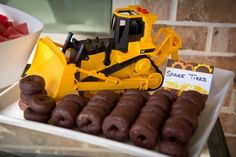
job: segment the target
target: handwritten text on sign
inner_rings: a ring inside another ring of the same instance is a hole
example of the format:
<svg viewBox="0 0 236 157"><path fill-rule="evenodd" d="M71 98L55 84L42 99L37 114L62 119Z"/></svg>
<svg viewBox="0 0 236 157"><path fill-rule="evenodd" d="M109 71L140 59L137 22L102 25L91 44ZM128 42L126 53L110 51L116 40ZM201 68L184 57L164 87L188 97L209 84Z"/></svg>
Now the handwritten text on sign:
<svg viewBox="0 0 236 157"><path fill-rule="evenodd" d="M166 68L165 78L163 83L163 87L171 88L181 90L187 90L185 89L192 90L196 90L202 93L207 94L208 94L210 89L212 78L212 74L200 72L193 71L180 69L169 67Z"/></svg>

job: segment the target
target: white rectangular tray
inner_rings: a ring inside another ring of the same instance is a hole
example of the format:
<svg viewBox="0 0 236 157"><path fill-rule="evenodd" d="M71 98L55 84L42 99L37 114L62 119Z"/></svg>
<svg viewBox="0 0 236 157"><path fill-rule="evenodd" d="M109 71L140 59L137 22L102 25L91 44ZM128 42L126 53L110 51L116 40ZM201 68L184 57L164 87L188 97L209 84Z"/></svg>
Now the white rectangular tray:
<svg viewBox="0 0 236 157"><path fill-rule="evenodd" d="M22 111L18 107L19 94L19 90L18 83L16 83L0 94L0 122L17 126L30 129L47 133L64 137L104 147L133 155L140 156L152 157L157 156L166 156L156 151L158 150L157 146L155 149L151 150L140 148L135 146L129 142L118 142L110 140L100 136L95 136L83 133L73 130L66 129L46 124L24 120ZM199 126L193 137L191 139L188 145L189 156L199 157L202 150L205 145L209 135L217 119L226 94L229 88L232 84L233 79L235 74L233 72L215 68L214 73L212 85L209 97L205 108L199 117Z"/></svg>

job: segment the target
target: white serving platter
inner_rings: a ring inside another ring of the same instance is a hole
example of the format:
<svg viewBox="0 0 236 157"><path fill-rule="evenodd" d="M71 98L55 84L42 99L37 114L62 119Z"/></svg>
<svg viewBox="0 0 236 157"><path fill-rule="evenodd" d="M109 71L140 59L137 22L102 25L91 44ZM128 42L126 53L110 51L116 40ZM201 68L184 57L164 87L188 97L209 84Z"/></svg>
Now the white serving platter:
<svg viewBox="0 0 236 157"><path fill-rule="evenodd" d="M16 83L10 87L2 93L0 95L0 122L12 125L30 129L55 135L61 136L67 138L100 146L110 149L133 155L137 156L154 157L160 157L167 156L158 152L158 147L152 150L145 149L135 146L128 141L126 142L118 142L107 139L101 136L95 136L79 132L75 130L64 129L59 127L41 123L24 120L23 116L23 112L18 108L19 92L18 83ZM224 101L224 99L229 88L232 84L235 75L233 72L225 70L215 68L214 71L213 80L209 97L205 108L199 117L199 126L193 137L191 139L188 145L189 156L196 157L200 156L200 154L205 145L211 131L218 117L219 113Z"/></svg>

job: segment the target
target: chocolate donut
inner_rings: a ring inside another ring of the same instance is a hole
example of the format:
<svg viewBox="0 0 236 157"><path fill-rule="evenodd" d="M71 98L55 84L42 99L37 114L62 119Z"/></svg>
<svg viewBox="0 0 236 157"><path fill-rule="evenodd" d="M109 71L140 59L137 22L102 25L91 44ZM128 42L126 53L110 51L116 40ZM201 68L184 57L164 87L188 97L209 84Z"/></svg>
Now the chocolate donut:
<svg viewBox="0 0 236 157"><path fill-rule="evenodd" d="M151 105L147 107L146 106L150 104L146 104L145 107L144 106L140 112L140 116L142 113L146 113L144 114L148 113L151 114L156 115L162 119L165 120L168 114L169 113L164 112L160 107Z"/></svg>
<svg viewBox="0 0 236 157"><path fill-rule="evenodd" d="M65 100L70 100L76 102L74 103L78 103L76 104L81 108L78 110L81 110L86 104L85 98L77 94L67 94L69 95L65 95L63 98L63 102Z"/></svg>
<svg viewBox="0 0 236 157"><path fill-rule="evenodd" d="M28 108L28 104L25 102L23 102L25 101L20 99L18 103L19 108L23 111L24 111Z"/></svg>
<svg viewBox="0 0 236 157"><path fill-rule="evenodd" d="M185 100L181 99L179 100L178 100L172 105L171 112L176 112L178 110L184 111L195 116L198 116L199 115L201 111L199 111L199 108L190 101Z"/></svg>
<svg viewBox="0 0 236 157"><path fill-rule="evenodd" d="M129 133L131 141L136 145L141 147L150 148L154 148L159 138L159 133L164 122L167 116L170 109L171 101L167 100L170 98L157 92L151 95L145 105L141 110L139 116L131 128ZM163 93L165 93L164 90Z"/></svg>
<svg viewBox="0 0 236 157"><path fill-rule="evenodd" d="M115 108L111 113L110 115L106 117L103 123L102 127L103 133L105 136L107 138L119 141L122 141L128 138L130 128L136 119L139 113L139 112L144 105L146 100L149 95L147 94L143 94L145 93L144 91L134 90L127 90L120 99Z"/></svg>
<svg viewBox="0 0 236 157"><path fill-rule="evenodd" d="M153 95L157 95L155 94L160 95L161 95L166 97L170 103L171 104L175 102L177 98L177 95L175 93L168 90L160 89L161 90L157 90Z"/></svg>
<svg viewBox="0 0 236 157"><path fill-rule="evenodd" d="M43 94L47 95L47 91L44 89L42 92L33 94L26 94L21 91L20 94L20 99L24 100L24 102L30 103L31 99L36 95L39 94Z"/></svg>
<svg viewBox="0 0 236 157"><path fill-rule="evenodd" d="M101 129L101 125L103 121L103 119L101 118L105 117L105 114L103 114L104 112L103 113L98 111L98 110L89 109L89 110L85 110L84 112L86 111L86 114L82 113L77 116L76 122L78 127L80 131L85 132L87 133L96 135L100 133Z"/></svg>
<svg viewBox="0 0 236 157"><path fill-rule="evenodd" d="M191 109L196 111L196 114L198 117L203 109L202 106L195 103L194 104L190 97L189 98L185 97L180 97L176 103L180 105L183 101L183 106L187 105L187 104L193 108Z"/></svg>
<svg viewBox="0 0 236 157"><path fill-rule="evenodd" d="M162 131L162 136L164 140L166 140L183 144L187 144L192 134L192 129L190 125L184 121L179 120L181 119L177 119L170 117L172 118L167 119L167 120L164 125Z"/></svg>
<svg viewBox="0 0 236 157"><path fill-rule="evenodd" d="M29 102L29 106L33 112L40 114L47 114L51 113L53 109L54 109L56 105L56 101L52 98L49 96L42 94L38 94L34 96L33 96L30 103Z"/></svg>
<svg viewBox="0 0 236 157"><path fill-rule="evenodd" d="M81 113L77 116L77 120L76 121L80 131L92 134L98 134L101 132L102 124L104 119L112 110L115 106L119 98L118 94L115 93L111 91L99 91L96 95L92 97L88 103L83 109Z"/></svg>
<svg viewBox="0 0 236 157"><path fill-rule="evenodd" d="M21 79L19 83L19 87L22 93L31 95L36 93L40 93L44 90L45 86L45 82L43 78L41 76L35 75L31 75L27 76Z"/></svg>
<svg viewBox="0 0 236 157"><path fill-rule="evenodd" d="M192 134L195 132L198 126L198 120L196 116L189 114L183 113L185 114L180 114L172 115L171 118L174 119L182 121L184 121L188 124L189 124L192 129Z"/></svg>
<svg viewBox="0 0 236 157"><path fill-rule="evenodd" d="M103 134L104 134L106 138L112 139L118 141L122 141L128 138L129 130L130 127L135 120L136 116L137 116L136 114L132 114L133 112L133 110L129 108L126 109L126 107L120 107L114 109L111 114L104 119L102 127Z"/></svg>
<svg viewBox="0 0 236 157"><path fill-rule="evenodd" d="M69 100L62 100L56 107L53 111L52 114L50 121L53 125L55 125L66 128L71 128L75 127L76 123L76 117L80 111L81 108L80 107L75 101Z"/></svg>
<svg viewBox="0 0 236 157"><path fill-rule="evenodd" d="M184 91L181 95L182 100L183 98L187 99L193 103L194 104L200 107L202 112L203 108L204 109L207 97L200 93L196 91L190 90L188 91Z"/></svg>
<svg viewBox="0 0 236 157"><path fill-rule="evenodd" d="M156 145L158 137L159 137L159 132L158 134L157 130L153 129L153 125L152 127L146 125L146 123L142 124L144 125L134 125L131 129L129 134L130 138L130 139L135 145L146 148L152 148Z"/></svg>
<svg viewBox="0 0 236 157"><path fill-rule="evenodd" d="M159 94L153 94L148 100L147 104L148 104L152 105L157 106L162 110L163 110L164 113L168 113L170 111L171 105L169 104L171 104L169 100L164 96Z"/></svg>
<svg viewBox="0 0 236 157"><path fill-rule="evenodd" d="M140 99L137 99L133 97L127 98L127 96L124 96L124 100L122 97L122 103L118 103L117 106L122 107L126 108L124 107L128 106L131 110L132 108L135 112L139 112L142 107L143 107L143 101L140 101Z"/></svg>
<svg viewBox="0 0 236 157"><path fill-rule="evenodd" d="M146 101L147 101L150 95L147 91L139 90L139 91L138 93L136 89L128 89L125 91L126 95L134 94L139 96L141 94L145 100Z"/></svg>
<svg viewBox="0 0 236 157"><path fill-rule="evenodd" d="M168 141L161 141L163 142L159 143L159 150L160 152L171 156L178 157L187 157L188 155L187 146L185 145L174 142Z"/></svg>
<svg viewBox="0 0 236 157"><path fill-rule="evenodd" d="M188 155L187 150L187 145L189 140L196 130L198 126L198 120L197 118L203 109L205 105L206 99L207 97L195 91L189 90L191 91L186 91L182 92L181 96L176 100L172 106L170 116L166 121L162 130L162 136L164 141L161 142L159 146L161 152L172 156L186 156Z"/></svg>
<svg viewBox="0 0 236 157"><path fill-rule="evenodd" d="M135 145L146 148L151 148L155 147L157 142L159 138L159 135L160 129L162 126L164 119L163 119L157 115L151 114L152 113L147 114L143 113L145 114L141 114L137 120L135 122L131 128L129 134L131 140Z"/></svg>
<svg viewBox="0 0 236 157"><path fill-rule="evenodd" d="M34 112L29 108L27 108L24 112L24 118L27 120L36 121L38 122L47 123L50 118L50 114L39 114L35 112Z"/></svg>

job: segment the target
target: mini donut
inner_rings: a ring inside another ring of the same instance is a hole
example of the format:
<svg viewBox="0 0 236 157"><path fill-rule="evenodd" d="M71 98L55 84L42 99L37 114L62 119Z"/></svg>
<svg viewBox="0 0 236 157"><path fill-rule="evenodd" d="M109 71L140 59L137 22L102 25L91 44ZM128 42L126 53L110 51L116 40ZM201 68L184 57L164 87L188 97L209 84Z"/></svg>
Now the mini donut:
<svg viewBox="0 0 236 157"><path fill-rule="evenodd" d="M93 96L90 100L90 102L92 101L96 101L105 102L106 104L113 103L115 103L112 101L117 100L120 98L120 95L113 92L114 91L109 91L105 90L104 91L100 91L96 93L97 94Z"/></svg>
<svg viewBox="0 0 236 157"><path fill-rule="evenodd" d="M200 114L199 108L190 101L182 100L177 100L172 106L172 107L171 111L174 112L176 110L182 110L194 115L197 116Z"/></svg>
<svg viewBox="0 0 236 157"><path fill-rule="evenodd" d="M64 100L60 102L53 111L51 117L50 122L54 125L55 125L66 128L71 128L75 127L76 123L76 117L80 111L80 109L76 102L74 101L68 100Z"/></svg>
<svg viewBox="0 0 236 157"><path fill-rule="evenodd" d="M146 148L152 148L156 145L158 137L159 137L159 133L155 130L150 127L146 126L146 124L141 125L137 124L135 126L134 124L129 133L129 136L131 140L135 145Z"/></svg>
<svg viewBox="0 0 236 157"><path fill-rule="evenodd" d="M92 104L91 106L89 105L84 108L83 109L81 113L80 112L79 117L83 112L87 113L85 112L90 111L96 112L100 114L105 116L107 113L107 111L103 109L104 108L100 106L94 107Z"/></svg>
<svg viewBox="0 0 236 157"><path fill-rule="evenodd" d="M187 144L192 134L192 129L190 125L186 122L178 119L169 118L165 123L162 130L162 135L163 139L174 142L182 143L183 144Z"/></svg>
<svg viewBox="0 0 236 157"><path fill-rule="evenodd" d="M161 90L157 90L153 95L162 95L166 97L169 101L171 104L175 102L177 98L177 94L175 94L175 93L168 90L160 89Z"/></svg>
<svg viewBox="0 0 236 157"><path fill-rule="evenodd" d="M140 113L140 114L145 112L150 114L151 113L152 113L158 116L164 121L165 120L167 116L165 112L163 112L163 110L158 107L150 106L147 107L146 105L145 107L143 107Z"/></svg>
<svg viewBox="0 0 236 157"><path fill-rule="evenodd" d="M110 106L105 102L100 100L99 98L98 101L97 99L95 103L95 101L91 101L90 100L89 105L86 106L87 109L87 107L91 109L97 108L102 111L104 111L104 112L106 115L110 113L112 110Z"/></svg>
<svg viewBox="0 0 236 157"><path fill-rule="evenodd" d="M35 95L32 99L30 104L29 102L29 107L35 112L41 114L48 114L54 109L56 105L56 101L52 98L49 96L42 94L39 94Z"/></svg>
<svg viewBox="0 0 236 157"><path fill-rule="evenodd" d="M169 112L171 107L170 106L169 100L164 96L159 94L155 94L151 96L148 100L146 104L154 105L159 107L161 109L166 113L167 113Z"/></svg>
<svg viewBox="0 0 236 157"><path fill-rule="evenodd" d="M179 97L177 101L176 102L177 106L180 105L180 104L182 101L185 105L183 105L184 107L186 104L190 104L188 105L190 106L196 110L197 112L197 116L199 116L202 110L202 106L193 102L193 101L186 97ZM173 107L175 105L174 103Z"/></svg>
<svg viewBox="0 0 236 157"><path fill-rule="evenodd" d="M131 124L130 123L130 122L123 117L119 116L107 116L104 120L102 127L103 133L104 134L106 138L112 139L118 141L123 141L128 138L129 130Z"/></svg>
<svg viewBox="0 0 236 157"><path fill-rule="evenodd" d="M201 109L202 110L203 110L205 105L206 99L206 97L200 93L196 91L192 90L190 90L182 92L181 97L181 98L185 98L187 99L196 105L199 105Z"/></svg>
<svg viewBox="0 0 236 157"><path fill-rule="evenodd" d="M27 108L24 112L24 118L27 120L36 121L38 122L47 123L50 118L50 114L39 114L34 112L29 108Z"/></svg>
<svg viewBox="0 0 236 157"><path fill-rule="evenodd" d="M146 99L145 95L140 94L141 92L137 90L127 90L123 94L113 110L103 121L102 130L105 137L111 139L119 141L123 141L127 139L129 135L129 132L130 128L137 118L141 109L145 104Z"/></svg>
<svg viewBox="0 0 236 157"><path fill-rule="evenodd" d="M120 102L116 105L118 106L126 108L124 107L129 106L127 107L131 108L135 111L138 112L143 105L143 103L140 103L140 100L139 103L137 99L133 99L131 98L129 99L122 99L122 102Z"/></svg>
<svg viewBox="0 0 236 157"><path fill-rule="evenodd" d="M85 99L81 96L77 94L67 94L69 95L65 95L63 98L63 100L69 100L73 101L78 104L81 108L85 106L86 104L86 103Z"/></svg>
<svg viewBox="0 0 236 157"><path fill-rule="evenodd" d="M185 121L191 126L193 134L195 132L198 126L198 121L197 117L190 114L178 114L176 115L172 115L171 118L176 119L178 119L182 121Z"/></svg>
<svg viewBox="0 0 236 157"><path fill-rule="evenodd" d="M45 87L45 83L44 79L40 76L36 75L31 75L27 76L21 79L19 83L19 87L22 93L23 92L25 94L32 94L39 93L43 91Z"/></svg>
<svg viewBox="0 0 236 157"><path fill-rule="evenodd" d="M47 91L44 89L42 92L34 94L30 94L29 96L29 94L25 94L22 92L20 92L20 99L24 100L25 102L30 103L30 102L35 95L39 94L43 94L47 95Z"/></svg>
<svg viewBox="0 0 236 157"><path fill-rule="evenodd" d="M19 108L23 111L24 111L28 108L28 104L24 102L24 101L20 99L18 103Z"/></svg>
<svg viewBox="0 0 236 157"><path fill-rule="evenodd" d="M196 117L196 116L190 113L186 110L178 109L174 109L176 110L171 110L170 114L171 116L178 115L187 115L185 116L191 115Z"/></svg>
<svg viewBox="0 0 236 157"><path fill-rule="evenodd" d="M144 99L145 98L146 101L149 97L151 95L146 91L134 89L129 89L125 91L125 94L129 95L130 94L135 94L139 96L141 95Z"/></svg>
<svg viewBox="0 0 236 157"><path fill-rule="evenodd" d="M178 157L187 157L188 155L187 146L183 144L176 143L176 142L167 141L163 141L159 143L159 150L160 152L171 156Z"/></svg>
<svg viewBox="0 0 236 157"><path fill-rule="evenodd" d="M99 112L101 111L97 110L98 108L94 109L89 109L91 110L86 109L86 113L85 110L80 113L77 117L76 121L77 125L78 126L80 131L85 132L87 133L96 135L100 133L101 129L101 125L106 114L103 112Z"/></svg>

